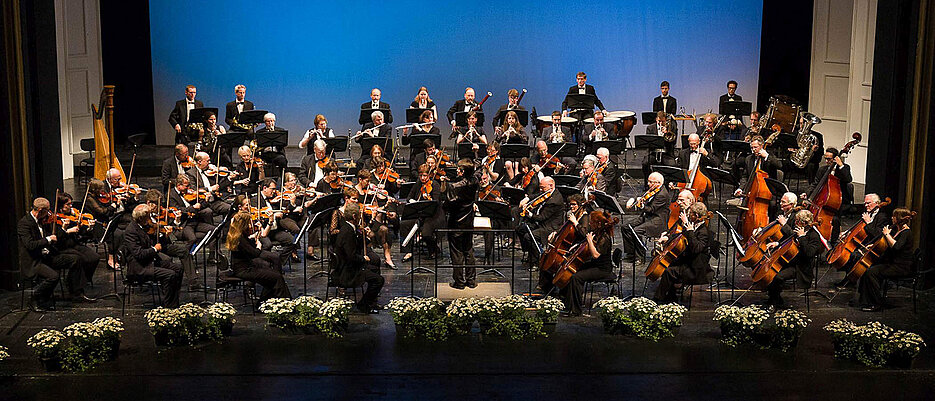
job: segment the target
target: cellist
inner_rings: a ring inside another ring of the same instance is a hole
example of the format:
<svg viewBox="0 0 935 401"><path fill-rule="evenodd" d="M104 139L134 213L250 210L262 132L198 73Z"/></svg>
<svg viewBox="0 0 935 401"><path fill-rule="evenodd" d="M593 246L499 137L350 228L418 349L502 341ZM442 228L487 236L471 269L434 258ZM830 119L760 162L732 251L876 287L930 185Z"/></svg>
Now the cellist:
<svg viewBox="0 0 935 401"><path fill-rule="evenodd" d="M892 225L884 226L881 230L888 247L879 260L875 263L863 274L858 282L857 298L862 310L869 312L880 311L884 300L882 293L882 280L888 278L905 277L911 274L911 265L913 260L912 237L909 224L915 213L905 208L898 208L893 211L892 220Z"/></svg>
<svg viewBox="0 0 935 401"><path fill-rule="evenodd" d="M760 169L767 173L769 177L775 179L781 166L781 162L777 157L773 157L763 148L764 140L762 136L757 135L752 137L750 142L751 154L746 157L744 163L746 175L741 176L741 181L739 186L734 192L734 196L739 196L743 195L743 189L746 185L746 181L752 171L756 169L758 164Z"/></svg>
<svg viewBox="0 0 935 401"><path fill-rule="evenodd" d="M653 299L659 303L668 303L676 300L675 285L679 283L686 285L707 283L709 275L712 271L709 261L711 252L711 245L714 240L707 223L707 208L703 202L695 202L689 207L688 212L680 212L680 219L684 235L687 241L686 249L674 263L667 267L661 278ZM668 237L664 234L658 239L663 243L668 242Z"/></svg>
<svg viewBox="0 0 935 401"><path fill-rule="evenodd" d="M576 218L579 213L579 208L585 208L585 199L583 195L575 193L566 198L570 210L566 213L567 219L574 227L576 239L584 239L590 229L590 214L585 211L581 211L582 215L580 219ZM538 287L537 285L536 292L543 294L550 291L553 285L553 274L547 271L542 270L540 265ZM554 246L554 238L556 233L554 232L548 236L548 242Z"/></svg>
<svg viewBox="0 0 935 401"><path fill-rule="evenodd" d="M785 304L781 294L785 280L795 277L797 281L797 285L803 289L809 289L812 278L812 261L821 250L822 246L820 234L813 224L813 214L807 210L799 210L794 217L794 228L791 234L787 234L784 227L783 236L779 241L766 244L767 250L772 250L791 237L797 242L798 252L790 262L790 266L780 270L767 287L768 297L767 304L771 311L777 308L782 308ZM782 223L783 216L779 216L780 222Z"/></svg>
<svg viewBox="0 0 935 401"><path fill-rule="evenodd" d="M866 235L861 244L868 245L873 243L883 235L883 229L887 224L889 219L885 212L882 211L880 207L881 200L879 195L874 193L865 194L864 203L865 211L861 217L866 224L863 229ZM850 255L845 271L852 267L860 259L860 252L855 252ZM850 282L846 277L836 284L836 287L840 288L848 286ZM842 234L841 239L844 239Z"/></svg>
<svg viewBox="0 0 935 401"><path fill-rule="evenodd" d="M577 272L572 275L571 282L565 289L566 303L569 307L571 316L581 316L581 309L584 283L614 279L613 264L611 257L613 246L613 228L620 220L602 211L594 211L590 213L587 225L588 229L583 246L587 246L588 259Z"/></svg>
<svg viewBox="0 0 935 401"><path fill-rule="evenodd" d="M841 191L841 206L837 211L832 220L832 228L830 238L838 238L840 231L840 217L843 213L853 202L853 190L846 185L852 182L852 177L849 165L845 164L843 160L839 157L839 152L836 148L830 147L825 149L823 157L823 162L815 175L815 180L810 187L808 193L814 192L816 186L822 184L816 181L825 175L828 169L833 169L830 173L838 178Z"/></svg>
<svg viewBox="0 0 935 401"><path fill-rule="evenodd" d="M698 134L692 133L688 137L689 148L684 148L679 151L677 159L679 167L684 170L691 171L700 167L718 167L721 163L721 158L715 151L710 151L705 147L701 147L701 139Z"/></svg>
<svg viewBox="0 0 935 401"><path fill-rule="evenodd" d="M561 227L563 219L564 199L563 195L555 189L555 181L550 177L543 177L540 182L540 193L534 197L525 197L519 204L521 218L516 230L524 251L528 252L527 265L531 266L535 264L540 255L544 242L551 233Z"/></svg>

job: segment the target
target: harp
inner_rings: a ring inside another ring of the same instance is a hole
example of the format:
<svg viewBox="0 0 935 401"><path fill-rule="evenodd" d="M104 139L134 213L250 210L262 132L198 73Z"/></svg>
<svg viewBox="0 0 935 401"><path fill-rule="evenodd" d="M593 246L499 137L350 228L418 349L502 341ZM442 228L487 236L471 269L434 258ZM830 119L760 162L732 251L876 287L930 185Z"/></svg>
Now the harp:
<svg viewBox="0 0 935 401"><path fill-rule="evenodd" d="M101 92L99 105L92 104L93 127L95 144L95 160L94 177L101 180L106 179L106 173L109 169L114 168L118 169L122 177L126 177L122 167L115 154L114 145L113 116L113 111L114 107L113 103L114 85L105 85Z"/></svg>

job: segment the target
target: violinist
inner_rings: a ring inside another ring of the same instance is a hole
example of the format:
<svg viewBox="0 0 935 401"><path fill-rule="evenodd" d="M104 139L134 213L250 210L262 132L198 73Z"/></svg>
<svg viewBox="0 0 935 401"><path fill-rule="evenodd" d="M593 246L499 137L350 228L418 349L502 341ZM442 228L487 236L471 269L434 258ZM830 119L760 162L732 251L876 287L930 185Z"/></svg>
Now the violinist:
<svg viewBox="0 0 935 401"><path fill-rule="evenodd" d="M285 281L280 268L282 264L278 255L262 249L260 238L266 234L265 230L256 230L252 223L250 214L246 212L237 212L232 219L225 243L231 254L231 267L234 276L252 282L259 283L263 288L257 304L271 298L291 298L291 294Z"/></svg>
<svg viewBox="0 0 935 401"><path fill-rule="evenodd" d="M133 205L137 204L138 202L133 192L127 191L123 193L120 193L122 188L126 187L126 184L122 182L122 176L121 171L115 168L110 168L105 174L105 183L104 193L110 195L112 206L117 208L118 212L131 209Z"/></svg>
<svg viewBox="0 0 935 401"><path fill-rule="evenodd" d="M345 186L344 184L344 180L339 177L339 170L333 162L330 162L324 166L323 171L324 176L318 182L316 188L316 192L325 194L341 192Z"/></svg>
<svg viewBox="0 0 935 401"><path fill-rule="evenodd" d="M92 235L92 230L88 229L96 225L96 220L83 220L77 215L81 212L73 207L73 199L71 195L63 192L59 194L58 200L59 210L56 217L62 221L62 225L56 225L55 233L58 239L57 248L64 254L74 255L77 260L77 268L84 273L83 280L73 283L74 287L79 289L80 294L72 294L73 299L86 302L95 301L83 295L83 287L86 282L90 282L101 258L97 251L87 246L83 242L90 240Z"/></svg>
<svg viewBox="0 0 935 401"><path fill-rule="evenodd" d="M680 219L683 230L681 234L685 236L687 243L685 251L669 266L665 270L661 277L653 299L659 303L669 303L676 301L676 284L687 285L708 283L708 276L713 272L709 263L712 245L715 240L709 228L706 220L708 212L704 202L694 202L687 212L680 213ZM663 244L669 240L665 232L659 237L659 242Z"/></svg>
<svg viewBox="0 0 935 401"><path fill-rule="evenodd" d="M519 160L517 170L517 174L510 179L507 186L514 188L522 188L526 192L527 196L531 196L539 192L539 176L533 166L532 163L528 157L524 157Z"/></svg>
<svg viewBox="0 0 935 401"><path fill-rule="evenodd" d="M367 288L357 306L359 310L365 313L374 314L378 313L379 307L377 299L386 280L379 273L379 265L373 266L378 262L374 260L372 252L365 252L364 244L370 228L358 226L361 211L357 204L351 203L345 205L342 218L339 222L334 244L335 262L330 277L336 286L348 288L361 286L363 283L367 283Z"/></svg>
<svg viewBox="0 0 935 401"><path fill-rule="evenodd" d="M487 143L486 150L486 155L481 160L478 172L483 172L488 174L491 180L495 182L500 180L505 171L512 170L512 161L505 161L499 156L500 144L496 142ZM509 171L506 175L510 176Z"/></svg>
<svg viewBox="0 0 935 401"><path fill-rule="evenodd" d="M356 164L360 169L364 169L368 168L372 159L376 157L384 157L384 150L382 146L378 144L374 144L370 149L368 154L362 154L360 158L357 160Z"/></svg>
<svg viewBox="0 0 935 401"><path fill-rule="evenodd" d="M438 127L434 126L436 119L435 114L430 110L426 110L420 115L419 120L420 125L416 125L409 134L402 136L401 141L402 145L410 145L411 140L410 135L429 135L436 136L440 135L440 131ZM434 142L430 139L424 139L422 148L415 146L410 146L410 152L409 156L410 164L410 170L413 171L417 170L418 166L424 163L425 151L429 148L428 144L431 143L434 149ZM422 158L418 159L421 154Z"/></svg>
<svg viewBox="0 0 935 401"><path fill-rule="evenodd" d="M208 194L205 206L210 208L215 215L226 215L230 209L230 205L223 201L223 195L230 186L230 181L226 178L222 178L213 174L217 174L217 168L210 164L210 156L204 152L197 152L194 157L196 165L187 172L196 188L207 190ZM215 176L209 178L209 173Z"/></svg>
<svg viewBox="0 0 935 401"><path fill-rule="evenodd" d="M499 191L495 187L494 183L491 182L489 174L484 171L480 171L477 198L478 201L482 201L499 202L504 204L508 203L503 200ZM494 237L493 233L484 233L485 249L485 264L492 264L493 260L493 241ZM509 225L510 222L497 219L491 219L491 227L497 229L503 228Z"/></svg>
<svg viewBox="0 0 935 401"><path fill-rule="evenodd" d="M301 149L306 149L306 156L313 154L313 148L308 147L309 143L315 144L319 141L324 142L324 138L334 138L335 136L333 129L329 128L327 120L322 114L316 115L314 120L315 128L307 130L298 146Z"/></svg>
<svg viewBox="0 0 935 401"><path fill-rule="evenodd" d="M381 213L379 212L380 206L377 195L376 187L371 183L372 175L370 171L366 169L362 169L358 171L357 177L358 181L354 187L358 192L360 200L362 198L361 207L364 218L363 222L367 224L373 235L372 241L367 242L371 245L383 247L385 265L394 270L396 267L391 258L391 245L388 239L389 235L389 229ZM388 196L384 196L383 206L386 206ZM381 156L376 156L379 161L383 163Z"/></svg>
<svg viewBox="0 0 935 401"><path fill-rule="evenodd" d="M280 200L279 204L283 213L283 217L279 220L279 225L293 235L299 235L300 227L304 220L304 210L313 204L315 199L298 196L304 191L298 184L298 180L295 174L287 171L284 175L284 182L279 196Z"/></svg>
<svg viewBox="0 0 935 401"><path fill-rule="evenodd" d="M555 190L555 181L550 177L545 177L540 180L540 193L531 199L528 195L519 203L520 219L516 231L524 251L528 253L527 266L534 266L544 246L544 242L550 234L560 228L564 219L564 197L559 191Z"/></svg>
<svg viewBox="0 0 935 401"><path fill-rule="evenodd" d="M177 144L175 148L174 156L164 160L161 171L161 180L163 185L163 189L168 190L171 181L179 174L184 174L195 165L189 156L189 148L184 144Z"/></svg>
<svg viewBox="0 0 935 401"><path fill-rule="evenodd" d="M516 112L512 111L507 111L502 126L496 126L496 138L495 142L501 143L528 144L528 138L523 127L520 122Z"/></svg>
<svg viewBox="0 0 935 401"><path fill-rule="evenodd" d="M266 178L265 169L265 163L260 159L255 157L253 152L249 146L243 145L238 150L238 154L241 160L235 168L237 175L232 182L236 189L237 193L244 194L244 193L251 194L256 193L258 183Z"/></svg>
<svg viewBox="0 0 935 401"><path fill-rule="evenodd" d="M597 158L592 155L586 155L582 163L582 168L579 174L581 179L576 186L576 188L582 191L586 190L590 191L594 190L604 192L606 189L606 181L603 175L598 173L596 169Z"/></svg>
<svg viewBox="0 0 935 401"><path fill-rule="evenodd" d="M476 153L479 149L481 144L486 145L488 142L482 127L477 126L477 111L469 111L467 114L467 126L461 127L457 131L458 133L456 141L457 144L466 143L472 143L472 150Z"/></svg>
<svg viewBox="0 0 935 401"><path fill-rule="evenodd" d="M160 242L156 242L146 231L154 225L150 207L144 203L135 207L132 212L132 223L128 225L123 245L126 250L128 258L127 277L132 279L153 280L161 283L161 288L165 293L163 306L170 308L175 308L179 306L179 295L182 279L182 269L180 265L172 263L170 259L162 254L163 246Z"/></svg>
<svg viewBox="0 0 935 401"><path fill-rule="evenodd" d="M626 262L643 262L644 255L636 255L636 241L629 229L631 227L635 235L655 237L665 230L668 217L670 195L664 185L664 178L659 172L649 174L648 181L649 188L640 198L631 198L627 201L626 209L638 212L638 214L625 219L621 228L624 248L627 254Z"/></svg>
<svg viewBox="0 0 935 401"><path fill-rule="evenodd" d="M268 178L260 183L259 204L259 208L270 210L272 215L267 224L272 226L268 236L261 238L264 250L270 250L275 245L281 246L280 257L280 261L285 261L292 256L295 247L293 243L294 236L279 223L284 216L282 209L283 202L279 194L275 180ZM282 266L277 266L280 270Z"/></svg>
<svg viewBox="0 0 935 401"><path fill-rule="evenodd" d="M892 224L881 227L881 234L884 238L888 247L877 261L867 269L858 282L857 300L862 311L873 312L882 310L884 299L882 292L882 281L889 278L909 277L912 273L913 254L912 239L910 228L910 222L916 213L904 208L896 208L893 212L891 219Z"/></svg>
<svg viewBox="0 0 935 401"><path fill-rule="evenodd" d="M168 206L176 209L180 212L181 236L186 240L197 241L214 228L213 221L214 213L206 204L202 203L203 199L193 195L194 193L191 184L191 177L186 174L181 174L176 177L175 185L168 193Z"/></svg>
<svg viewBox="0 0 935 401"><path fill-rule="evenodd" d="M508 97L508 103L500 106L494 118L493 122L493 126L512 125L505 121L507 113L504 115L503 119L498 119L503 111L526 110L524 106L519 105L520 97L520 93L515 88L511 88L507 93ZM517 142L508 142L509 143L519 143ZM526 141L521 142L526 144ZM504 133L506 130L504 126Z"/></svg>
<svg viewBox="0 0 935 401"><path fill-rule="evenodd" d="M183 280L190 290L198 290L203 289L200 283L193 262L192 257L189 252L197 241L203 239L207 232L214 228L213 225L189 219L182 225L182 219L187 218L186 213L180 213L179 222L169 216L163 206L166 202L158 190L149 190L144 197L145 204L149 206L154 215L154 218L158 220L161 227L170 227L181 228L180 234L165 235L160 237L163 241L163 254L177 258L181 261ZM178 193L180 185L176 185L172 190ZM176 182L181 182L183 177L188 175L180 175ZM169 204L172 205L172 197L170 192ZM177 206L170 206L182 211L183 209Z"/></svg>
<svg viewBox="0 0 935 401"><path fill-rule="evenodd" d="M41 197L34 200L30 211L17 223L17 234L19 246L19 258L24 278L31 279L37 279L40 283L35 287L32 297L32 309L37 312L45 312L51 309L53 305L52 299L61 271L65 271L68 277L69 286L77 292L78 287L74 283L80 282L83 274L78 267L78 258L73 254L66 254L58 250L59 237L52 230L53 215L49 201Z"/></svg>
<svg viewBox="0 0 935 401"><path fill-rule="evenodd" d="M536 142L536 153L531 161L535 165L534 169L537 169L540 176L549 176L575 170L577 163L573 157L562 157L560 160L549 152L547 143L541 140Z"/></svg>
<svg viewBox="0 0 935 401"><path fill-rule="evenodd" d="M795 238L798 248L798 253L790 262L790 266L780 270L767 287L768 299L767 303L771 309L776 309L784 307L785 303L781 296L784 280L796 277L798 288L809 289L812 279L812 261L822 249L820 234L813 225L813 214L807 210L799 210L795 215L794 230L788 235L784 232L781 241L765 244L768 250L774 249L791 236Z"/></svg>
<svg viewBox="0 0 935 401"><path fill-rule="evenodd" d="M419 183L413 186L407 197L409 202L426 201L439 201L440 197L440 183L430 178L429 172L430 168L428 164L424 164L418 168L419 179ZM434 232L436 228L443 224L445 215L441 207L437 207L435 215L420 222L420 233L422 238L429 250L429 259L434 258L438 251L438 247ZM417 223L417 219L408 219L400 221L400 241L404 239ZM406 262L412 258L411 248L414 240L409 242L406 246L401 246L401 252L406 252L401 261Z"/></svg>
<svg viewBox="0 0 935 401"><path fill-rule="evenodd" d="M435 161L431 163L430 167L435 165L441 159L444 163L444 165L437 166L443 169L447 164L449 160L448 155L439 149L437 147L433 140L427 139L422 142L425 149L423 153L416 154L411 161L411 172L416 173L421 165L425 164L429 164L428 159L431 158ZM437 175L434 168L429 171L433 176Z"/></svg>
<svg viewBox="0 0 935 401"><path fill-rule="evenodd" d="M372 173L372 179L377 189L384 190L391 196L395 196L398 191L399 174L390 167L390 162L379 156L370 160L369 168ZM381 203L387 200L386 196L381 196Z"/></svg>
<svg viewBox="0 0 935 401"><path fill-rule="evenodd" d="M444 193L444 200L443 208L447 214L447 229L473 229L474 203L477 195L478 185L477 180L474 176L475 164L467 158L457 161L457 178L452 182L442 181L440 190ZM476 264L473 251L473 233L463 232L448 232L448 239L451 262L454 266L471 265ZM453 282L449 283L449 286L456 289L473 288L477 287L476 278L476 269L472 267L454 267L453 272Z"/></svg>
<svg viewBox="0 0 935 401"><path fill-rule="evenodd" d="M581 210L582 208L586 209L584 196L579 193L571 194L567 199L569 209L566 215L566 220L573 224L577 239L584 239L590 229L590 215L588 210ZM540 269L538 283L535 292L542 294L552 291L554 275L551 272ZM547 239L548 243L553 244L556 232L552 232ZM580 212L581 215L580 219L576 217Z"/></svg>
<svg viewBox="0 0 935 401"><path fill-rule="evenodd" d="M613 249L613 228L620 220L603 211L592 211L587 222L579 225L587 224L588 231L584 236L585 240L582 246L587 246L586 254L588 260L572 275L571 284L565 287L565 302L569 307L571 316L580 316L582 312L581 306L583 302L584 288L585 283L611 280L615 278L611 256Z"/></svg>
<svg viewBox="0 0 935 401"><path fill-rule="evenodd" d="M267 165L277 167L284 170L288 165L288 161L284 154L284 150L279 148L278 146L274 146L270 147L267 147L260 150L261 157ZM276 116L272 113L266 113L264 116L264 125L259 127L255 133L258 134L276 132L282 132L286 130L276 126Z"/></svg>
<svg viewBox="0 0 935 401"><path fill-rule="evenodd" d="M559 143L568 142L571 137L571 129L562 125L562 113L558 111L553 111L551 115L552 125L544 129L542 133L542 138L549 143ZM537 147L538 149L538 142Z"/></svg>
<svg viewBox="0 0 935 401"><path fill-rule="evenodd" d="M605 147L601 147L597 149L596 154L598 161L596 168L599 174L603 175L606 183L607 183L605 192L614 197L620 190L620 184L619 173L616 164L610 160L610 151Z"/></svg>
<svg viewBox="0 0 935 401"><path fill-rule="evenodd" d="M324 167L331 161L326 152L326 143L321 139L315 140L309 154L303 157L300 168L299 181L303 186L312 187L317 187L317 185L324 175Z"/></svg>

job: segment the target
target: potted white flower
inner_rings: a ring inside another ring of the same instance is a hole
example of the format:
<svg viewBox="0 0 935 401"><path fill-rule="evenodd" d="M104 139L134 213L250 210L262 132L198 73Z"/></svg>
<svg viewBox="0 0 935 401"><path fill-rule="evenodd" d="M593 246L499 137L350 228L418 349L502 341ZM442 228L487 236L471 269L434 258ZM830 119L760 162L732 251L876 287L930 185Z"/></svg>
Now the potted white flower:
<svg viewBox="0 0 935 401"><path fill-rule="evenodd" d="M217 338L230 336L235 321L236 310L230 303L219 302L211 305L206 308L208 330L212 333L212 337Z"/></svg>
<svg viewBox="0 0 935 401"><path fill-rule="evenodd" d="M154 337L154 340L157 346L163 346L178 343L182 328L182 324L180 314L177 309L171 309L162 307L158 307L148 311L144 314L148 326Z"/></svg>
<svg viewBox="0 0 935 401"><path fill-rule="evenodd" d="M681 305L675 304L658 305L653 301L644 297L635 298L625 301L616 297L609 297L599 301L594 305L598 310L606 332L612 334L617 333L655 341L664 338L675 336L682 324L682 318L687 309Z"/></svg>
<svg viewBox="0 0 935 401"><path fill-rule="evenodd" d="M67 371L75 372L85 370L99 363L106 361L109 357L110 351L104 344L104 334L100 327L90 322L77 322L65 327L63 331L66 337L65 345L62 349L62 367Z"/></svg>
<svg viewBox="0 0 935 401"><path fill-rule="evenodd" d="M474 323L477 319L479 312L479 302L477 298L456 298L449 303L445 310L445 314L448 318L455 333L463 335L471 332Z"/></svg>
<svg viewBox="0 0 935 401"><path fill-rule="evenodd" d="M92 323L98 327L101 330L104 344L108 351L108 360L115 360L118 356L120 344L120 333L124 331L123 323L120 319L112 317L103 317L94 320Z"/></svg>
<svg viewBox="0 0 935 401"><path fill-rule="evenodd" d="M268 326L276 327L285 331L295 331L294 323L295 305L293 300L285 298L272 298L263 302L260 306L259 310L266 315Z"/></svg>
<svg viewBox="0 0 935 401"><path fill-rule="evenodd" d="M4 346L0 346L0 361L4 360L9 358L10 356L8 348Z"/></svg>
<svg viewBox="0 0 935 401"><path fill-rule="evenodd" d="M553 334L556 328L558 317L560 312L565 309L565 304L559 299L552 296L536 300L532 304L535 309L536 317L543 322L543 331L548 334Z"/></svg>
<svg viewBox="0 0 935 401"><path fill-rule="evenodd" d="M343 298L332 298L320 306L319 311L319 317L316 321L316 325L318 332L332 338L341 337L348 327L348 315L351 309L354 305L354 302Z"/></svg>
<svg viewBox="0 0 935 401"><path fill-rule="evenodd" d="M66 337L64 333L58 330L44 329L31 337L27 341L27 345L33 349L46 371L53 372L60 371L62 367L61 362L61 350Z"/></svg>

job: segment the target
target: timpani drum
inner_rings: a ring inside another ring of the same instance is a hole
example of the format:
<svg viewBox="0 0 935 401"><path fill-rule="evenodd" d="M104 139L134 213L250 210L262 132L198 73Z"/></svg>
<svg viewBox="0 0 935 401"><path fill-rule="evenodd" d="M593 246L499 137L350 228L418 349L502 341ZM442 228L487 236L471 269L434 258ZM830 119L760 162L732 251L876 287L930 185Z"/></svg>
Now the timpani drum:
<svg viewBox="0 0 935 401"><path fill-rule="evenodd" d="M633 128L637 122L636 113L632 111L609 111L606 117L610 117L617 118L617 137L628 137Z"/></svg>
<svg viewBox="0 0 935 401"><path fill-rule="evenodd" d="M552 119L550 114L546 116L538 116L536 119L536 126L537 130L541 132L542 130L551 126L552 124ZM562 117L561 121L562 125L570 125L576 123L578 120L572 117Z"/></svg>
<svg viewBox="0 0 935 401"><path fill-rule="evenodd" d="M770 104L767 110L764 120L766 124L760 126L771 127L777 123L781 128L781 132L788 133L794 133L801 111L801 106L797 104L796 100L787 96L778 95L770 98Z"/></svg>

